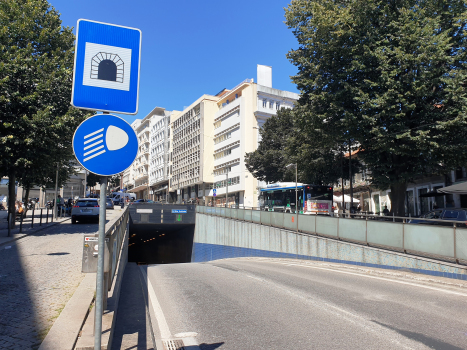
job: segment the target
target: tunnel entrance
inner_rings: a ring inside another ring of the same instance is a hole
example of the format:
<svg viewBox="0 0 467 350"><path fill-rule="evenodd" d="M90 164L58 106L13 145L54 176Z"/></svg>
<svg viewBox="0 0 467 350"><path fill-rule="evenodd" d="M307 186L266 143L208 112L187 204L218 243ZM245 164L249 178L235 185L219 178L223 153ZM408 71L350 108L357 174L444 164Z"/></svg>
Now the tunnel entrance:
<svg viewBox="0 0 467 350"><path fill-rule="evenodd" d="M182 263L191 262L191 258L194 234L195 225L150 225L143 227L138 225L138 229L134 228L130 229L128 255L128 261L143 264L159 264Z"/></svg>

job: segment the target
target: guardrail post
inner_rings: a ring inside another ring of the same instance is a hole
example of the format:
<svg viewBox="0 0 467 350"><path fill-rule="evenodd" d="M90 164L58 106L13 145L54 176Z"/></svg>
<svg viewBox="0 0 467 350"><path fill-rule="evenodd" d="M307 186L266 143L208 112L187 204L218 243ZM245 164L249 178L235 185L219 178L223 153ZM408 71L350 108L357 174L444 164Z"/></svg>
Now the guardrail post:
<svg viewBox="0 0 467 350"><path fill-rule="evenodd" d="M457 227L456 223L453 223L453 237L454 241L453 239L454 245L454 258L457 263L459 263L457 256L457 252L456 237L456 227Z"/></svg>
<svg viewBox="0 0 467 350"><path fill-rule="evenodd" d="M46 219L46 224L48 224L48 217L49 213L49 209L47 206Z"/></svg>
<svg viewBox="0 0 467 350"><path fill-rule="evenodd" d="M42 226L42 213L43 209L41 207L40 210L40 224L39 222L40 226Z"/></svg>
<svg viewBox="0 0 467 350"><path fill-rule="evenodd" d="M402 226L402 248L404 253L407 253L405 249L405 227L406 219L403 219Z"/></svg>
<svg viewBox="0 0 467 350"><path fill-rule="evenodd" d="M365 226L365 241L367 246L369 246L369 244L367 238L367 232L368 220L368 216L365 216L366 225Z"/></svg>

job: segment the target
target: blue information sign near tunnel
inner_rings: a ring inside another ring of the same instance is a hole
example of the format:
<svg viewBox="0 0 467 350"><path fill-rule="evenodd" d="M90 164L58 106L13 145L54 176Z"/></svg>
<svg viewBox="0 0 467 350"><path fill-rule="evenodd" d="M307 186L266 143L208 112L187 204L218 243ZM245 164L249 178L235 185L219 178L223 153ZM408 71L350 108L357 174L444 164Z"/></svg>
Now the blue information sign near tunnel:
<svg viewBox="0 0 467 350"><path fill-rule="evenodd" d="M77 33L74 68L72 98L71 104L77 108L129 114L136 114L138 110L138 101L140 68L141 46L142 32L138 29L81 19L77 23Z"/></svg>

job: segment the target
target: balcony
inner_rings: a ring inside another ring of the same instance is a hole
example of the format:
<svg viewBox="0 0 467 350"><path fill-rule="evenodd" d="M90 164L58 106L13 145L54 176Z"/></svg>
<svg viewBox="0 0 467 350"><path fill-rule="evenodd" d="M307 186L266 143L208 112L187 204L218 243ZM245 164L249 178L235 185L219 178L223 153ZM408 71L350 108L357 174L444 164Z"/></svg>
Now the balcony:
<svg viewBox="0 0 467 350"><path fill-rule="evenodd" d="M146 172L142 172L144 173L140 173L135 176L135 180L143 179L144 178L148 176L148 173Z"/></svg>
<svg viewBox="0 0 467 350"><path fill-rule="evenodd" d="M221 117L230 112L234 109L240 106L240 103L242 99L242 97L239 97L228 104L224 104L220 109L221 110L217 111L214 117L215 122L219 117Z"/></svg>

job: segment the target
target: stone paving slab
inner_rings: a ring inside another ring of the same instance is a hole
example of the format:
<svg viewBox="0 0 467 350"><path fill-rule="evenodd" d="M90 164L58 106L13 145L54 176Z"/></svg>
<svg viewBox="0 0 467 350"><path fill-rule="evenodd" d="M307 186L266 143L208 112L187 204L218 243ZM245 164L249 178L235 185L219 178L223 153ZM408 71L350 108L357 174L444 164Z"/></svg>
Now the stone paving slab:
<svg viewBox="0 0 467 350"><path fill-rule="evenodd" d="M0 349L37 349L77 288L85 276L81 271L83 237L83 233L96 233L98 229L98 223L88 223L72 225L68 217L63 222L31 232L13 237L1 237L0 246ZM109 211L108 219L119 214L121 210Z"/></svg>

